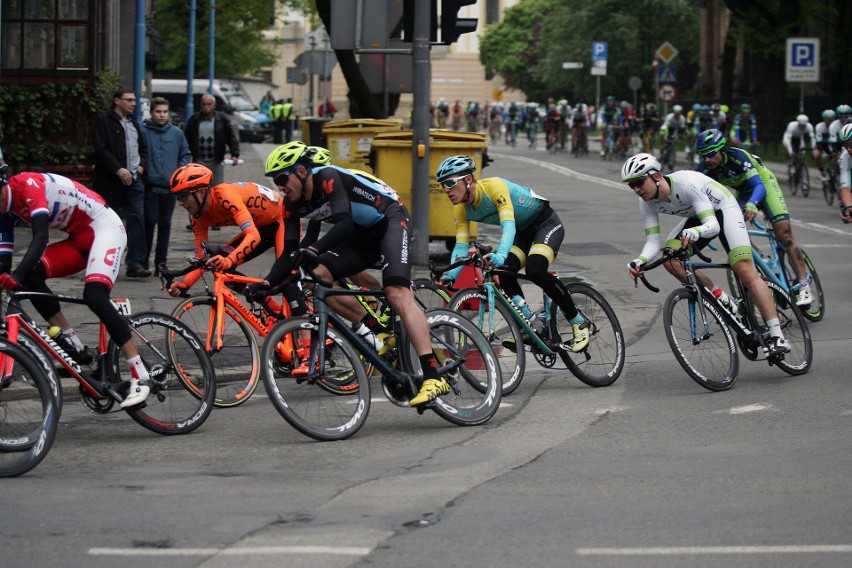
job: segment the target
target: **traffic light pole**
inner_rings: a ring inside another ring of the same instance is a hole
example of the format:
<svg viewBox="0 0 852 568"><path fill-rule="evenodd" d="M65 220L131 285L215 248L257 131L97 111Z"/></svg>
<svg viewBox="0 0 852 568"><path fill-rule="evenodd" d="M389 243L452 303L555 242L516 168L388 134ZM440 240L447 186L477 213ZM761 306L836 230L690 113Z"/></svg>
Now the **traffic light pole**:
<svg viewBox="0 0 852 568"><path fill-rule="evenodd" d="M415 2L413 54L413 102L412 125L412 215L413 232L412 255L414 265L429 265L429 144L430 112L430 78L431 74L430 63L430 32L431 2Z"/></svg>

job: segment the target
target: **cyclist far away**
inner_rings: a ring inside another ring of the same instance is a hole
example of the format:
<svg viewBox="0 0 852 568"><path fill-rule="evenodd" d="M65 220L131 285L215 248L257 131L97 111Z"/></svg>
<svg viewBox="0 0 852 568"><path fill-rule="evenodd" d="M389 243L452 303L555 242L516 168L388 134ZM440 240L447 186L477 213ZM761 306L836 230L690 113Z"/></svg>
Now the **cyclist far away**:
<svg viewBox="0 0 852 568"><path fill-rule="evenodd" d="M149 373L140 357L129 326L110 299L110 293L116 280L127 241L125 229L118 215L108 207L101 196L77 182L56 174L23 172L7 179L8 167L0 153L0 212L7 223L32 227L32 239L17 268L10 273L0 274L0 287L9 290L24 289L28 291L52 294L45 279L68 276L86 269L83 297L89 307L102 322L126 359L131 371L130 389L120 407L127 408L144 402L150 392L148 384ZM39 313L53 326L59 327L67 340L70 355L81 364L91 364L96 356L80 340L55 299L34 297L30 300ZM68 233L66 239L48 244L50 228ZM8 251L12 251L13 243L7 242Z"/></svg>
<svg viewBox="0 0 852 568"><path fill-rule="evenodd" d="M279 257L267 279L271 284L279 283L289 271L292 264L312 269L322 280L335 281L363 271L381 259L384 290L395 311L401 318L419 358L423 373L418 395L409 401L410 406L419 406L451 391L449 383L437 374L437 364L432 349L429 326L424 313L417 304L411 286L411 223L409 213L394 190L376 178L368 177L334 166L316 166L313 162L313 154L303 142L292 142L275 148L266 159L266 174L285 195L285 209L297 218L319 219L333 224L328 232L310 245L299 249L294 258ZM357 323L357 315L341 311L342 316Z"/></svg>
<svg viewBox="0 0 852 568"><path fill-rule="evenodd" d="M589 334L587 322L577 309L565 285L548 270L554 260L564 237L564 226L547 200L528 188L501 178L483 178L478 180L474 177L475 165L471 156L459 155L443 159L435 176L453 204L456 230L456 243L452 253L452 262L468 254L471 221L501 226L502 232L500 244L496 251L488 255L488 260L497 268L517 272L526 265L526 275L558 305L572 326L574 339L572 351L579 352L589 344ZM501 286L519 307L524 305L523 292L516 278L502 274ZM444 280L454 281L463 267L459 267L444 275Z"/></svg>
<svg viewBox="0 0 852 568"><path fill-rule="evenodd" d="M791 264L801 285L795 299L798 306L809 306L813 299L801 250L793 233L789 213L780 187L774 174L763 164L759 158L740 148L726 147L726 138L720 130L710 129L700 133L696 143L697 151L703 160L695 169L735 191L737 200L742 208L744 220L751 221L756 215L758 210L762 210L767 220L771 225L776 236L788 251Z"/></svg>
<svg viewBox="0 0 852 568"><path fill-rule="evenodd" d="M628 264L629 275L634 279L641 277L645 271L641 267L655 258L661 251L659 213L684 217L667 238L665 245L675 249L693 245L699 249L703 248L717 235L728 254L728 261L733 271L753 295L755 302L769 329L770 337L764 350L767 357L776 357L791 351L782 332L771 293L753 265L749 237L739 205L734 197L725 186L701 173L693 171L676 171L664 176L660 173L661 165L655 157L646 153L641 153L627 159L622 167L621 178L640 198L640 211L644 221L646 240L640 255ZM666 269L681 282L686 282L682 265L674 262L666 262ZM713 284L705 274L699 274L703 284L716 295Z"/></svg>

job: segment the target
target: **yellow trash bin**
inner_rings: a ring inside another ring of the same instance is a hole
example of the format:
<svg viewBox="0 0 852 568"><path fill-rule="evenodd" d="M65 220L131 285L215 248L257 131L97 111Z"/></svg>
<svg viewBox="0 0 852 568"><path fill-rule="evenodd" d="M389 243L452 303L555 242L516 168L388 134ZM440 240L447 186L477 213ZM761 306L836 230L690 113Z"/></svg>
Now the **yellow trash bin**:
<svg viewBox="0 0 852 568"><path fill-rule="evenodd" d="M436 180L435 173L443 159L456 155L471 155L476 165L478 175L481 171L483 156L487 149L486 134L433 129L430 131L429 150L429 234L431 240L443 240L450 244L454 243L455 233L453 206ZM377 134L372 142L375 153L376 175L397 191L414 218L418 213L412 209L412 130ZM477 235L476 223L471 223L471 238Z"/></svg>
<svg viewBox="0 0 852 568"><path fill-rule="evenodd" d="M372 147L373 139L378 133L401 130L401 121L395 120L363 119L330 122L323 125L323 134L325 138L326 146L330 150L332 164L345 168L352 168L374 173L372 168L368 164L368 157Z"/></svg>

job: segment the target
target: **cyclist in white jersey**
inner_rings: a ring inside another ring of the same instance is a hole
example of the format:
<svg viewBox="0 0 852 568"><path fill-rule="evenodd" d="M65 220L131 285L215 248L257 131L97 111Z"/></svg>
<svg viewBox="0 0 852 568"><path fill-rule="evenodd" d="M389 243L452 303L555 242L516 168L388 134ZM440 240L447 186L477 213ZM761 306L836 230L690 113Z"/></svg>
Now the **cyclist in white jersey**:
<svg viewBox="0 0 852 568"><path fill-rule="evenodd" d="M105 205L103 198L79 183L62 176L46 173L23 172L7 179L7 167L0 152L0 211L15 224L32 227L32 239L17 268L10 273L0 274L0 287L10 291L19 288L51 294L45 279L70 275L86 269L83 299L104 324L128 362L132 375L129 392L119 406L126 408L142 403L150 392L148 372L138 353L129 325L110 300L110 292L115 282L127 240L123 224L117 214ZM59 302L53 299L33 298L31 303L51 325L60 327L77 351L68 354L85 364L93 358L77 336L61 309ZM50 227L68 233L67 239L48 244Z"/></svg>
<svg viewBox="0 0 852 568"><path fill-rule="evenodd" d="M842 150L840 154L839 163L840 206L841 218L845 224L852 222L852 155L849 154L852 152L852 122L843 126L839 132L838 137L838 142Z"/></svg>
<svg viewBox="0 0 852 568"><path fill-rule="evenodd" d="M782 139L782 142L786 150L788 159L792 161L795 157L799 149L803 144L806 149L813 150L813 142L815 138L815 131L813 126L809 121L807 115L801 114L796 117L796 120L789 122Z"/></svg>
<svg viewBox="0 0 852 568"><path fill-rule="evenodd" d="M718 235L728 255L728 261L733 271L753 295L755 302L769 329L770 337L764 350L767 357L778 356L791 351L782 332L771 293L753 265L749 238L742 213L735 198L726 187L699 172L682 170L664 176L660 173L661 165L655 157L645 152L631 157L624 163L621 173L622 179L640 198L640 211L644 221L646 240L640 256L628 264L629 275L635 279L644 273L642 266L655 258L661 251L659 214L663 213L684 218L669 235L665 245L676 249L694 244L699 249L704 247ZM665 265L668 271L682 282L685 282L685 274L680 263L670 262ZM708 289L713 290L713 284L705 274L699 276Z"/></svg>

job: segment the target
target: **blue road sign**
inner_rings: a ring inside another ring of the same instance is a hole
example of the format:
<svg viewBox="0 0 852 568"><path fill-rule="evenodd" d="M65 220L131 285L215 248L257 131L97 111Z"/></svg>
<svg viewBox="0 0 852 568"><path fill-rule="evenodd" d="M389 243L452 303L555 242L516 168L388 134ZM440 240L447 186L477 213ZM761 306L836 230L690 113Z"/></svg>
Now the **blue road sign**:
<svg viewBox="0 0 852 568"><path fill-rule="evenodd" d="M664 64L659 66L658 73L658 81L660 84L671 83L677 83L676 74L676 67L671 64Z"/></svg>
<svg viewBox="0 0 852 568"><path fill-rule="evenodd" d="M592 42L592 61L607 61L607 53L608 49L607 42Z"/></svg>
<svg viewBox="0 0 852 568"><path fill-rule="evenodd" d="M786 70L785 77L788 82L817 82L819 78L820 46L820 38L786 38Z"/></svg>

